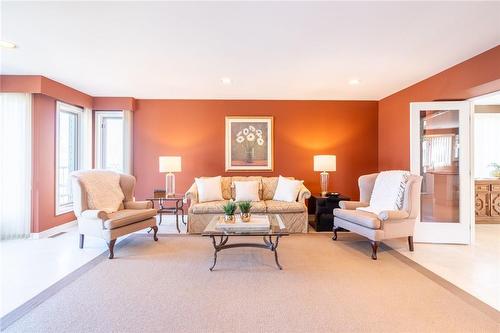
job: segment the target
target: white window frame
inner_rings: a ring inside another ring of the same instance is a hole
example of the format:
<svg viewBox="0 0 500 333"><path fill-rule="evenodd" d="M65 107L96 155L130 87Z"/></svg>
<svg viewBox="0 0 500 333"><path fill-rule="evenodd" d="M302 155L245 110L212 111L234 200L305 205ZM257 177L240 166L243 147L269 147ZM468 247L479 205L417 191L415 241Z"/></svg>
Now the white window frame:
<svg viewBox="0 0 500 333"><path fill-rule="evenodd" d="M105 159L104 154L103 148L103 144L105 137L103 129L104 119L107 118L118 118L124 120L124 115L123 111L95 111L95 162L96 168L100 169L104 169L104 165L103 163ZM124 161L124 156L122 156L122 168L126 169L125 168ZM123 147L123 154L125 154L125 147ZM124 170L121 171L124 172Z"/></svg>
<svg viewBox="0 0 500 333"><path fill-rule="evenodd" d="M55 139L56 151L55 167L56 165L55 174L55 216L67 213L73 211L73 202L62 204L59 201L59 157L60 153L59 148L59 139L60 129L59 118L61 112L69 112L77 115L77 124L76 129L77 133L76 162L76 169L79 169L83 160L82 137L83 130L82 117L84 109L76 106L59 101L56 101L56 135Z"/></svg>

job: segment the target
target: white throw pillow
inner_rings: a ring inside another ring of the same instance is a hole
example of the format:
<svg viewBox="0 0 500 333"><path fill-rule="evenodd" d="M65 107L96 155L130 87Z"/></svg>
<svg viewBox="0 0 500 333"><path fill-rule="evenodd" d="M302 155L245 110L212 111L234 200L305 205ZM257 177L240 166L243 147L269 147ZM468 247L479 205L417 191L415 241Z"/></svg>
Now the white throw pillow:
<svg viewBox="0 0 500 333"><path fill-rule="evenodd" d="M260 201L259 195L259 191L260 181L234 181L235 191L235 201Z"/></svg>
<svg viewBox="0 0 500 333"><path fill-rule="evenodd" d="M222 195L221 182L221 175L216 177L202 178L195 178L195 182L197 186L198 196L198 201L200 202L217 201L224 200Z"/></svg>
<svg viewBox="0 0 500 333"><path fill-rule="evenodd" d="M376 179L370 200L369 207L360 207L356 209L378 214L382 211L393 210L400 210L402 207L402 202L404 197L404 193L409 176L409 171L391 170L393 171L386 171L380 172Z"/></svg>
<svg viewBox="0 0 500 333"><path fill-rule="evenodd" d="M303 181L295 180L291 180L281 176L279 176L278 183L273 199L273 200L280 201L293 202L297 201L297 198L301 188Z"/></svg>

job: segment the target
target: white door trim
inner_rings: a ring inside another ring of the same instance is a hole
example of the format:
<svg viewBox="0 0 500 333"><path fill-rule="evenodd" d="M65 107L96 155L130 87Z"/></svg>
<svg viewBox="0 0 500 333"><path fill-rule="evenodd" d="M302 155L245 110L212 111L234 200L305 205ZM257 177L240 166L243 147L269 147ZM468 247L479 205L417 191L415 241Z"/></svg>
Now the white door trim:
<svg viewBox="0 0 500 333"><path fill-rule="evenodd" d="M459 102L434 102L410 103L410 168L412 173L420 174L420 111L427 110L459 110L459 166L460 200L459 204L460 212L460 223L433 222L421 222L419 217L415 226L415 233L414 237L416 242L470 244L472 239L471 234L473 198L473 182L471 170L472 161L471 154L471 104L468 100Z"/></svg>

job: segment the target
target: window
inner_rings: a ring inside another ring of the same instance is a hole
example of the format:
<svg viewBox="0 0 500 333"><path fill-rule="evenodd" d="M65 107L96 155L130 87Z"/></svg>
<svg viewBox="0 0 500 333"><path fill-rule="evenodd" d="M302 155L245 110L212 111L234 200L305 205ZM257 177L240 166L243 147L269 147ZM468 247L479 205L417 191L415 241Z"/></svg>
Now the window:
<svg viewBox="0 0 500 333"><path fill-rule="evenodd" d="M57 102L56 110L56 215L71 211L72 209L72 199L70 177L70 173L80 168L82 148L81 147L81 136L82 132L81 125L81 120L84 109L61 102Z"/></svg>
<svg viewBox="0 0 500 333"><path fill-rule="evenodd" d="M498 144L500 141L500 113L475 113L474 132L475 136L474 141L474 160L475 164L474 171L476 178L487 178L492 177L493 165L496 164L500 165L500 148L498 148Z"/></svg>
<svg viewBox="0 0 500 333"><path fill-rule="evenodd" d="M424 167L430 168L450 166L452 163L452 156L454 159L457 154L458 150L453 151L454 139L454 135L441 135L437 136L430 136L424 137L422 145L422 162ZM457 146L456 141L455 139L455 146Z"/></svg>
<svg viewBox="0 0 500 333"><path fill-rule="evenodd" d="M98 111L96 114L96 168L112 170L119 172L125 172L124 163L124 121L123 112L119 111L108 112L106 111Z"/></svg>

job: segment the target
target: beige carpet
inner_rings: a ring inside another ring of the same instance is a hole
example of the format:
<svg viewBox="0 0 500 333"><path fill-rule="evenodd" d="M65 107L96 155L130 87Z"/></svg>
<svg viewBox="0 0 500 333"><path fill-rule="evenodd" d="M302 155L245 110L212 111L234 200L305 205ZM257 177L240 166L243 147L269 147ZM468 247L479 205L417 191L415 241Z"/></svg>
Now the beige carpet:
<svg viewBox="0 0 500 333"><path fill-rule="evenodd" d="M378 262L369 259L369 245L355 236L342 234L338 242L331 241L328 234L294 235L281 240L279 250L283 271L277 271L271 251L260 249L228 249L220 253L216 270L210 272L208 268L212 261L212 247L209 239L196 236L162 236L157 244L141 235L133 236L129 243L116 251L114 260L104 260L7 328L7 332L269 332L499 332L499 326L495 319L470 302L401 261L387 250L381 249Z"/></svg>

